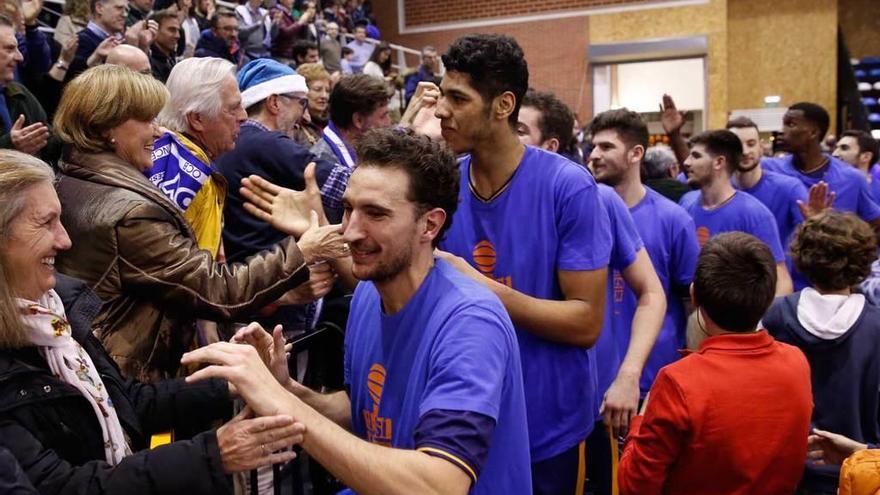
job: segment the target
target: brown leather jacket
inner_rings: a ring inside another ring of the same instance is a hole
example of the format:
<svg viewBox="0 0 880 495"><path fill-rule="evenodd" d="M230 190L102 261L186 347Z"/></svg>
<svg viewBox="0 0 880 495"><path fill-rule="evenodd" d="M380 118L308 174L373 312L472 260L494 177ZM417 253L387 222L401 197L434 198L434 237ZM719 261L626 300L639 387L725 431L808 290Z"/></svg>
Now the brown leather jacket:
<svg viewBox="0 0 880 495"><path fill-rule="evenodd" d="M196 318L223 320L247 316L308 279L308 271L293 237L286 239L270 251L265 251L243 262L229 265L216 263L209 252L198 248L193 233L178 209L142 173L112 153L83 153L73 150L61 165L62 173L56 187L62 206L62 221L73 243L72 249L56 256L56 267L62 273L84 280L106 303L94 323L95 333L126 376L149 381L172 376L178 371L180 357L194 337Z"/></svg>

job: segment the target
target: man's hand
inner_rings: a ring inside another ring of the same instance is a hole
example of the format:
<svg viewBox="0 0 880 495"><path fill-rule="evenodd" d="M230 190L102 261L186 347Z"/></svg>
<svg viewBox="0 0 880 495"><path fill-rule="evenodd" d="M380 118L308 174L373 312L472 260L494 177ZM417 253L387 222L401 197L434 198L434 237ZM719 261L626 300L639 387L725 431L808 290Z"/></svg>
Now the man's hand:
<svg viewBox="0 0 880 495"><path fill-rule="evenodd" d="M21 4L21 10L25 25L32 26L36 24L37 18L43 7L43 0L24 0Z"/></svg>
<svg viewBox="0 0 880 495"><path fill-rule="evenodd" d="M401 118L400 124L412 129L418 134L424 135L436 139L442 139L440 124L440 119L435 116L435 109L438 101L441 95L440 90L434 83L422 81L419 84L413 97L410 101L403 116Z"/></svg>
<svg viewBox="0 0 880 495"><path fill-rule="evenodd" d="M796 201L802 215L805 220L817 215L826 210L831 208L836 197L836 192L829 192L828 185L823 180L809 188L808 199L806 204L800 200Z"/></svg>
<svg viewBox="0 0 880 495"><path fill-rule="evenodd" d="M332 225L320 226L317 212L311 211L310 226L297 241L297 245L301 252L306 264L310 265L314 263L347 257L351 254L348 244L344 242L341 230L341 225Z"/></svg>
<svg viewBox="0 0 880 495"><path fill-rule="evenodd" d="M325 296L330 292L337 277L331 266L327 263L320 263L313 265L309 265L310 275L309 281L286 293L276 301L276 305L298 305L307 304L317 300Z"/></svg>
<svg viewBox="0 0 880 495"><path fill-rule="evenodd" d="M679 133L681 129L684 125L690 112L678 111L671 96L667 94L664 94L662 103L660 104L661 122L667 135Z"/></svg>
<svg viewBox="0 0 880 495"><path fill-rule="evenodd" d="M249 345L256 349L262 361L281 385L286 386L290 379L288 361L293 346L284 342L282 325L276 325L270 335L259 323L253 322L247 326L237 331L231 340L233 343Z"/></svg>
<svg viewBox="0 0 880 495"><path fill-rule="evenodd" d="M807 455L808 459L819 465L831 464L838 465L842 464L844 460L856 452L868 448L868 446L842 435L829 432L817 429L813 429L812 434L808 438L808 451Z"/></svg>
<svg viewBox="0 0 880 495"><path fill-rule="evenodd" d="M103 64L111 50L120 44L120 42L115 36L109 36L100 43L87 61L87 66L92 67L98 65Z"/></svg>
<svg viewBox="0 0 880 495"><path fill-rule="evenodd" d="M320 193L315 176L315 163L310 163L304 171L305 191L297 191L278 186L256 175L242 179L240 193L245 200L244 207L246 211L260 220L265 222L280 231L298 238L308 229L310 220L310 212L314 211L318 213L321 226L328 223L323 210Z"/></svg>
<svg viewBox="0 0 880 495"><path fill-rule="evenodd" d="M620 372L606 393L599 413L603 415L605 424L612 432L616 436L625 434L628 430L632 417L637 414L640 393L639 384L639 377Z"/></svg>
<svg viewBox="0 0 880 495"><path fill-rule="evenodd" d="M217 429L217 439L224 470L227 474L252 470L263 466L286 463L296 458L296 453L292 451L276 452L296 444L302 443L306 427L300 423L296 423L292 417L281 415L252 419L252 410L247 407L232 419Z"/></svg>
<svg viewBox="0 0 880 495"><path fill-rule="evenodd" d="M15 121L10 131L10 137L14 148L19 151L29 154L36 154L48 144L49 130L45 124L38 122L24 127L25 117L22 113Z"/></svg>
<svg viewBox="0 0 880 495"><path fill-rule="evenodd" d="M438 249L434 249L434 255L450 264L460 272L476 281L488 286L492 282L490 278L484 275L468 263L467 261L460 257L445 251Z"/></svg>
<svg viewBox="0 0 880 495"><path fill-rule="evenodd" d="M218 342L184 354L180 362L185 365L200 364L210 365L186 377L187 384L210 378L221 378L230 382L249 405L259 416L273 416L289 410L289 402L290 396L263 362L258 352L254 347L226 342Z"/></svg>
<svg viewBox="0 0 880 495"><path fill-rule="evenodd" d="M59 57L59 61L69 66L73 61L75 57L78 46L78 36L73 36L67 40L61 50Z"/></svg>

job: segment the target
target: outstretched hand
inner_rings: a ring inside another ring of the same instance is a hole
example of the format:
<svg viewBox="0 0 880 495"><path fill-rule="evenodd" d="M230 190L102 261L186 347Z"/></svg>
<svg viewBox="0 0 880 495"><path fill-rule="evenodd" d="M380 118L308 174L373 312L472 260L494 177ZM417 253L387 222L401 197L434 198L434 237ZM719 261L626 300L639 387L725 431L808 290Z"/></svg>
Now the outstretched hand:
<svg viewBox="0 0 880 495"><path fill-rule="evenodd" d="M247 212L282 232L300 238L310 226L310 211L318 212L319 223L324 226L328 223L322 206L320 193L315 175L315 163L310 163L304 171L305 188L302 192L278 186L254 174L241 180L240 193L245 200L244 207Z"/></svg>
<svg viewBox="0 0 880 495"><path fill-rule="evenodd" d="M238 330L231 340L233 343L249 345L255 349L264 363L281 386L286 386L290 378L288 360L293 344L285 344L281 325L276 325L270 335L259 323L253 322L247 326Z"/></svg>
<svg viewBox="0 0 880 495"><path fill-rule="evenodd" d="M671 96L667 94L664 94L660 105L661 121L666 134L673 134L679 132L686 122L690 112L676 110L677 109Z"/></svg>
<svg viewBox="0 0 880 495"><path fill-rule="evenodd" d="M866 449L868 446L842 435L817 429L814 429L812 433L808 438L808 451L807 455L808 459L819 465L829 464L840 465L848 457L858 451Z"/></svg>
<svg viewBox="0 0 880 495"><path fill-rule="evenodd" d="M817 215L826 210L831 208L836 197L835 192L829 192L828 184L821 180L819 183L813 185L809 190L807 204L800 200L797 201L800 212L805 220Z"/></svg>

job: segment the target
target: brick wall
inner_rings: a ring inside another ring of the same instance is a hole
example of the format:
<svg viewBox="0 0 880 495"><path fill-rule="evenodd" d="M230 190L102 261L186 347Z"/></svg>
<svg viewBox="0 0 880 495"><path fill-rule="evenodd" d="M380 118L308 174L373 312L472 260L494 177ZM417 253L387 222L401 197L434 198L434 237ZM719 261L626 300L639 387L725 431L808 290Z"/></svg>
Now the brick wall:
<svg viewBox="0 0 880 495"><path fill-rule="evenodd" d="M530 86L541 90L552 91L580 115L590 116L592 104L591 82L587 75L587 50L589 42L588 17L584 16L545 21L505 24L476 28L446 30L402 35L397 32L397 11L392 2L373 2L384 40L418 50L425 45L435 46L440 53L445 52L449 44L460 36L476 32L505 34L515 38L524 50L530 69ZM408 63L417 63L416 58L412 58Z"/></svg>
<svg viewBox="0 0 880 495"><path fill-rule="evenodd" d="M542 13L570 11L598 7L615 6L627 4L653 3L657 0L445 0L441 1L433 0L403 0L404 6L404 14L407 27L503 17L511 17Z"/></svg>

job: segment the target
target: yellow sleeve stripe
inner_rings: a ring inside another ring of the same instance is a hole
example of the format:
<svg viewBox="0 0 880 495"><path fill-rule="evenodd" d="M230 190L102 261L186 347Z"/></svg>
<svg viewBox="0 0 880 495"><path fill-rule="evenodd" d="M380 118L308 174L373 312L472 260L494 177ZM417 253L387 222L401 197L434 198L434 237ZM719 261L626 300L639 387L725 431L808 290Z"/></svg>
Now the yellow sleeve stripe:
<svg viewBox="0 0 880 495"><path fill-rule="evenodd" d="M427 447L416 448L417 451L433 453L449 460L464 470L472 478L473 482L477 482L477 476L475 472L465 461L454 455L436 448Z"/></svg>

